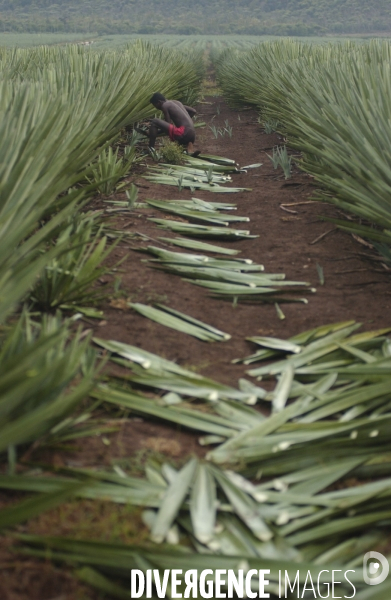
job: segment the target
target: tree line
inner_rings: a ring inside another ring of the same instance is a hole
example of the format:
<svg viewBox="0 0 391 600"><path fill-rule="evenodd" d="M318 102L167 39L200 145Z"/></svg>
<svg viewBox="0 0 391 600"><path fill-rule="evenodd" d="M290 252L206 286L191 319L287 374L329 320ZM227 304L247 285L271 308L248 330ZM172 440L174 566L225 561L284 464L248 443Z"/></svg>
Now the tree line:
<svg viewBox="0 0 391 600"><path fill-rule="evenodd" d="M114 33L131 34L175 34L188 35L193 34L301 35L318 35L326 33L366 33L391 31L391 13L388 0L243 0L239 2L232 0L198 0L196 4L187 0L87 0L77 3L73 0L63 0L60 5L51 0L0 0L0 31L39 32L92 32L100 34Z"/></svg>

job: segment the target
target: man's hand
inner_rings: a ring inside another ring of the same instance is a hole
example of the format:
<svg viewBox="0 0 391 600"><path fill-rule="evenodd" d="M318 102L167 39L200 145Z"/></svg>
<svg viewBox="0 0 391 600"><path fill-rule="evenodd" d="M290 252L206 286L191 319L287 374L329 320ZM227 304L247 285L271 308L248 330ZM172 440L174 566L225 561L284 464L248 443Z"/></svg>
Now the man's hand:
<svg viewBox="0 0 391 600"><path fill-rule="evenodd" d="M193 118L197 113L197 112L194 108L184 105L184 107L191 118Z"/></svg>
<svg viewBox="0 0 391 600"><path fill-rule="evenodd" d="M163 107L162 110L164 117L164 119L167 123L171 123L171 119L168 110Z"/></svg>

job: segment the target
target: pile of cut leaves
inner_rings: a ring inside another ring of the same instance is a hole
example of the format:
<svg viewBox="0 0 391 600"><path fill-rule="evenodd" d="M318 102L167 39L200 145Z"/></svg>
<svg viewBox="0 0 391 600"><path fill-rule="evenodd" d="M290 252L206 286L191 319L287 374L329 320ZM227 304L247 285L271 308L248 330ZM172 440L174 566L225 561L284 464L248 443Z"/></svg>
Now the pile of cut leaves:
<svg viewBox="0 0 391 600"><path fill-rule="evenodd" d="M259 349L241 361L252 366L249 376L277 380L272 392L243 378L237 390L189 371L161 357L126 344L95 339L96 344L110 352L110 360L124 368L122 374L109 377L91 394L110 410L111 405L147 417L160 418L203 433L200 443L215 446L204 460L192 459L179 470L168 464L148 463L143 478L133 478L116 464L112 470L62 469L56 476L5 475L0 478L0 488L42 493L28 502L51 501L65 492L81 497L144 506L143 520L151 531L151 542L166 545L138 547L26 535L19 536L24 552L45 558L49 547L53 558L84 567L77 574L85 581L119 598L129 598L130 569L216 569L270 568L268 592L278 595L278 573L284 568L294 580L299 569L301 586L309 569L314 580L322 569L324 583L330 582L332 570L352 570L349 578L358 591L356 598L389 600L390 583L377 586L376 595L367 595L361 568L363 555L372 549L385 549L391 526L391 443L389 434L391 422L391 352L390 329L361 333L353 321L315 328L287 340L265 337L249 338ZM2 526L14 522L23 505L2 511ZM346 582L337 587L339 596L351 595L352 588ZM271 406L270 416L263 415L256 404Z"/></svg>
<svg viewBox="0 0 391 600"><path fill-rule="evenodd" d="M159 304L153 307L139 303L129 303L129 306L135 310L140 314L154 321L163 325L190 335L207 342L226 341L232 337L228 334L223 332L212 326L206 324L188 315L175 310L169 307Z"/></svg>
<svg viewBox="0 0 391 600"><path fill-rule="evenodd" d="M306 288L313 292L317 290L309 287L311 283L303 281L288 281L284 273L264 273L264 265L256 264L250 259L230 258L212 258L203 254L192 254L180 252L175 252L154 246L148 246L145 250L157 258L147 261L150 265L173 274L181 276L184 280L207 289L216 297L243 301L280 302L308 302L306 298L292 296L292 292L301 292ZM285 295L290 291L291 295Z"/></svg>
<svg viewBox="0 0 391 600"><path fill-rule="evenodd" d="M163 163L158 166L149 168L145 179L158 184L176 186L180 189L187 188L193 191L197 189L218 193L227 193L248 191L248 188L228 187L224 187L225 184L233 182L230 173L238 173L240 170L234 160L222 157L207 155L201 155L196 158L187 155L185 161L186 165L172 165ZM249 165L252 167L262 165Z"/></svg>
<svg viewBox="0 0 391 600"><path fill-rule="evenodd" d="M217 202L206 202L197 198L193 198L190 200L173 200L169 201L147 200L147 204L162 211L173 214L189 221L189 223L173 220L151 218L150 220L154 222L160 227L164 229L169 229L177 233L191 237L196 237L217 238L225 241L229 240L248 239L259 237L251 234L246 230L238 230L229 227L230 223L241 222L249 222L249 218L231 214L225 214L220 211L225 210L232 211L236 210L237 205Z"/></svg>
<svg viewBox="0 0 391 600"><path fill-rule="evenodd" d="M213 296L232 300L236 303L239 299L243 301L280 302L308 302L306 298L291 295L306 288L312 292L316 291L307 281L287 281L284 273L265 273L263 265L253 263L252 259L227 257L221 258L211 257L204 254L193 254L173 251L155 246L140 249L151 254L156 258L147 261L149 265L180 276L186 281L208 289ZM231 203L205 202L197 197L190 200L172 200L168 201L146 200L148 205L162 211L174 214L190 221L188 223L165 219L149 218L160 227L169 229L184 236L197 237L217 238L223 241L253 238L257 237L248 231L227 227L230 223L250 220L246 217L242 217L232 213L236 210L236 205ZM219 254L234 255L239 252L198 241L176 239L161 237L162 242L197 250ZM228 215L220 211L228 211Z"/></svg>

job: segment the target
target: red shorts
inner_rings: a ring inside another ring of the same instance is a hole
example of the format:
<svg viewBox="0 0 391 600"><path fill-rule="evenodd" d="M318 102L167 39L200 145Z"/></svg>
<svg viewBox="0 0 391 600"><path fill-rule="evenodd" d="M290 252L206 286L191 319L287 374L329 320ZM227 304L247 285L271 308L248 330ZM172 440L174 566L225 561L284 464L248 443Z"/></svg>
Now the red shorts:
<svg viewBox="0 0 391 600"><path fill-rule="evenodd" d="M177 127L171 124L169 126L169 136L172 141L176 141L177 140L183 136L185 131L185 126Z"/></svg>

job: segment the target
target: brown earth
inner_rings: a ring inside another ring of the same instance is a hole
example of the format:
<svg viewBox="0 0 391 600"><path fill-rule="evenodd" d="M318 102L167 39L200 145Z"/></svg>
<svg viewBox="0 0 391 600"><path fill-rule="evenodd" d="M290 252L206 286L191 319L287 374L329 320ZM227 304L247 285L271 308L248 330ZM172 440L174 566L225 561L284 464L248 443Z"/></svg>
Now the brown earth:
<svg viewBox="0 0 391 600"><path fill-rule="evenodd" d="M309 281L318 291L314 294L305 291L300 295L308 298L309 304L280 304L287 319L279 321L273 304L239 304L234 308L232 302L211 298L206 290L184 281L180 277L149 267L142 261L149 257L130 250L129 257L121 266L122 286L131 301L147 303L160 302L213 325L231 334L232 339L225 343L208 344L155 323L129 309L121 310L106 305L104 322L93 328L99 337L127 342L175 361L182 365L195 367L199 372L234 386L246 370L240 365L232 365L230 360L250 354L254 347L244 338L256 335L272 335L285 338L322 324L351 319L361 322L366 330L390 325L389 311L391 304L390 274L380 263L367 260L362 254L371 255L371 251L347 234L335 229L333 225L321 220L321 216L342 217L333 206L321 203L289 205L309 201L316 190L311 178L294 167L292 179L285 180L281 170L275 171L267 155L275 145L284 143L277 134L267 135L261 132L255 111L233 112L221 98L209 98L209 102L199 106L200 118L219 127L227 120L233 128L233 136L215 139L207 126L198 133L196 146L205 152L233 158L241 165L261 162L263 167L234 176L233 186L251 187L253 191L231 194L215 194L208 192L179 191L171 186L156 185L138 177L139 199L189 199L194 195L208 201L224 201L237 203L237 214L250 217L250 223L237 223L236 228L248 229L260 238L226 243L214 239L210 242L240 250L240 256L264 265L266 272L285 273L288 280ZM143 233L154 239L137 246L159 245L158 236L175 237L170 231L160 229L147 218L176 218L155 209L148 209L124 216L118 221L127 231ZM115 251L119 259L136 245L133 240ZM316 264L323 266L325 285L319 285ZM329 230L334 230L315 244L310 243ZM281 203L289 206L283 207L297 214L281 209ZM216 115L217 104L221 114Z"/></svg>
<svg viewBox="0 0 391 600"><path fill-rule="evenodd" d="M171 232L159 229L148 217L174 218L157 210L142 209L129 213L118 213L117 227L131 233L141 233L154 239L148 242L128 238L115 251L113 262L128 255L120 267L121 293L103 306L104 318L101 322L85 319L86 327L93 329L96 336L122 341L158 354L221 382L236 386L239 378L245 375L245 366L230 363L233 359L251 354L255 347L245 337L263 334L285 338L322 324L353 319L362 323L365 330L390 326L391 290L389 273L371 249L322 220L321 216L340 217L340 213L332 206L321 203L308 203L316 190L312 179L294 167L292 178L286 181L280 170L275 172L267 155L275 145L285 143L277 134L267 135L260 128L255 110L234 112L218 97L209 97L198 107L200 119L222 128L227 119L233 130L233 136L215 139L209 126L197 130L197 147L204 152L234 158L241 166L261 162L262 168L235 175L233 186L251 187L252 191L233 194L192 193L167 186L152 184L139 176L136 181L139 188L139 201L147 199L189 199L195 195L207 201L236 202L238 214L250 217L248 228L259 238L231 243L211 242L240 250L241 256L265 265L265 272L285 272L287 279L308 281L318 289L316 293L303 293L309 304L281 304L286 320L279 320L273 304L239 304L235 307L229 302L210 297L205 289L183 281L180 277L151 268L143 261L148 255L137 253L134 248L159 244L157 237L176 237ZM203 454L205 450L198 445L198 435L184 431L180 428L135 417L124 423L118 422L118 432L78 440L72 451L56 450L35 451L32 458L60 466L95 466L119 463L136 471L141 468L146 454L159 454L176 461L183 460L190 454ZM0 561L3 573L0 582L0 600L76 600L97 598L95 593L80 587L66 570L55 569L50 563L41 563L29 558L16 560L8 551L8 541L3 539ZM232 337L227 343L208 344L157 324L141 316L126 306L127 300L146 303L160 302L228 332ZM52 517L35 520L27 527L20 529L46 534L64 534L64 528L58 524L58 513L52 511ZM324 286L319 285L316 264L322 265L325 279ZM95 207L108 206L101 199L92 202ZM77 522L68 528L68 535L74 535ZM89 535L96 538L94 526L93 522ZM125 194L117 194L115 199L125 199ZM106 283L110 285L110 277L104 277ZM99 418L108 419L102 412Z"/></svg>

